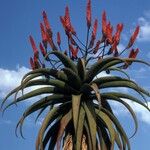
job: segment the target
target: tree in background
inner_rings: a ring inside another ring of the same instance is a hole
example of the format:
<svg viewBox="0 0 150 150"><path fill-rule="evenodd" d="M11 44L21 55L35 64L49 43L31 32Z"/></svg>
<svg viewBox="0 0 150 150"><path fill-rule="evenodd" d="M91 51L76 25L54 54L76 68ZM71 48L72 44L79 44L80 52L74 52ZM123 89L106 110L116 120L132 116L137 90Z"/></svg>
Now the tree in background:
<svg viewBox="0 0 150 150"><path fill-rule="evenodd" d="M45 11L43 13L43 21L40 25L41 31L42 41L39 45L39 51L32 36L29 37L34 54L30 59L32 70L23 77L21 84L7 95L2 104L3 111L5 111L8 107L37 96L42 95L43 97L39 99L26 109L17 125L16 132L19 127L21 136L23 137L22 131L22 127L25 119L34 112L38 112L36 120L45 112L47 113L44 119L38 134L36 142L36 150L43 150L47 149L51 150L57 147L57 149L75 149L77 150L84 149L97 150L95 149L108 150L112 150L116 147L121 150L131 149L129 139L117 117L114 113L109 101L114 103L118 102L125 106L131 115L135 124L135 130L130 138L136 134L138 126L137 119L134 111L129 104L128 101L138 103L150 111L147 105L146 96L149 97L150 93L138 85L135 81L131 80L127 72L128 67L132 65L135 62L144 64L150 66L150 64L136 58L139 52L139 48L132 48L139 32L139 26L137 26L130 39L125 49L121 50L118 47L120 40L121 33L123 29L123 23L118 23L115 29L107 19L105 10L102 14L102 33L99 38L97 38L98 20L96 19L92 22L91 7L91 1L88 0L86 10L87 32L85 43L81 41L71 22L68 5L65 10L65 15L60 17L61 22L65 32L67 43L62 43L63 41L59 32L56 35L58 39L54 40L54 34L49 23L47 15ZM125 87L133 90L140 95L136 97L128 93L118 91L118 88L121 88ZM3 108L3 106L11 95L14 95L14 100L8 104ZM101 72L106 72L106 76L100 76ZM128 50L128 57L123 53ZM37 88L31 91L31 87L39 87ZM24 93L24 89L30 89L29 91ZM109 89L114 88L115 92ZM22 95L18 94L21 90Z"/></svg>

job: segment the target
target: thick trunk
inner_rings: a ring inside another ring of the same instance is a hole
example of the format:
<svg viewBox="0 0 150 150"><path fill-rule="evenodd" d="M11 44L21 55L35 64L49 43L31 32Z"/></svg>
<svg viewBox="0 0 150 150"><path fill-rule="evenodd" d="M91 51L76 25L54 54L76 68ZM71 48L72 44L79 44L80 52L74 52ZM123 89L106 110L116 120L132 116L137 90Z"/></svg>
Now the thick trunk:
<svg viewBox="0 0 150 150"><path fill-rule="evenodd" d="M63 148L63 150L72 150L73 148L72 136L70 135L68 135L65 140ZM87 150L86 138L83 134L82 143L82 147L81 145L82 149L83 150Z"/></svg>

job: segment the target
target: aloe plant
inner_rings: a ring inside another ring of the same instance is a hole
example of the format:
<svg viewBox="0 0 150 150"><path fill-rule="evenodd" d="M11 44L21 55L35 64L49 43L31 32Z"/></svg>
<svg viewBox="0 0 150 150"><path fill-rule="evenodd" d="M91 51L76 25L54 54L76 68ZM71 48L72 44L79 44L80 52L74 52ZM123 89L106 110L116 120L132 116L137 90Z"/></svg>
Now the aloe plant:
<svg viewBox="0 0 150 150"><path fill-rule="evenodd" d="M43 98L39 99L25 110L15 129L20 129L21 136L23 137L22 130L23 123L26 118L35 112L38 112L36 120L41 116L43 112L47 112L38 134L36 142L36 150L54 149L56 147L59 149L67 149L68 144L72 150L73 149L79 150L83 148L93 150L99 149L104 150L113 150L115 145L121 150L131 149L129 139L126 132L119 121L112 108L109 102L111 101L120 103L125 106L131 115L135 124L135 130L133 133L132 137L137 133L138 125L136 114L127 101L131 101L141 105L150 111L147 105L145 96L149 97L150 93L141 87L128 76L127 71L128 67L134 63L141 63L150 67L150 64L142 60L136 59L139 49L132 48L139 31L139 26L137 26L124 50L119 50L118 46L120 42L120 37L123 27L121 23L117 25L115 33L113 33L113 28L106 18L106 12L103 12L102 17L102 37L96 42L96 37L98 25L98 20L95 20L92 31L90 29L92 28L91 13L91 1L88 0L87 5L86 17L87 21L87 39L85 43L82 43L72 25L70 19L68 6L66 7L65 16L60 17L68 42L66 45L68 46L68 51L63 51L61 45L61 39L59 31L57 34L57 41L53 41L53 33L47 18L46 12L43 12L44 25L40 24L41 29L42 41L40 45L41 54L43 55L44 61L42 61L38 50L32 37L30 35L30 40L34 53L34 58L30 58L32 70L23 77L20 85L13 90L7 95L2 104L2 108L10 96L15 95L13 101L5 106L4 111L11 106L35 97L43 94ZM139 94L139 97L135 97L129 93L117 91L118 86L120 88L125 87L133 90ZM38 86L38 88L25 93L23 91L34 86ZM99 76L101 72L105 72L110 76ZM125 57L124 52L129 50L129 55ZM110 88L116 89L116 92L111 92ZM117 72L117 74L113 76L112 72ZM21 90L23 94L18 96L18 95Z"/></svg>

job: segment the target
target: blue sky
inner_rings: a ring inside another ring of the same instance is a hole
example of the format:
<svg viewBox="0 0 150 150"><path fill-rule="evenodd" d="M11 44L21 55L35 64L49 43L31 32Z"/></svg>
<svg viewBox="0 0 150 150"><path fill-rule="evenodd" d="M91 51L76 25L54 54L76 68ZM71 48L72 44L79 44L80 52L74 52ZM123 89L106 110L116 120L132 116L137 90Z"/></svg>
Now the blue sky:
<svg viewBox="0 0 150 150"><path fill-rule="evenodd" d="M63 30L59 21L59 16L64 14L64 9L67 4L69 6L73 24L79 36L84 41L86 31L85 16L85 12L86 0L76 0L72 1L66 0L45 0L41 1L25 0L0 0L0 52L1 52L0 59L0 98L2 99L7 92L18 84L23 74L29 71L29 58L32 54L32 50L27 38L31 33L36 40L36 42L40 41L40 31L39 24L42 19L41 14L44 9L47 12L50 23L54 32L61 31ZM96 16L100 21L101 19L102 10L106 10L109 19L113 25L115 25L120 22L124 24L124 30L122 36L122 43L119 48L123 48L127 42L127 40L130 36L131 32L135 28L138 23L141 27L141 31L135 46L140 48L139 58L146 60L150 62L150 1L146 0L127 0L123 1L117 0L93 0L92 4L93 16ZM2 150L7 150L11 148L13 150L33 150L37 133L40 126L40 120L35 126L34 121L34 116L28 118L25 124L24 129L26 140L16 137L14 133L16 123L23 111L29 104L29 102L19 105L17 108L13 107L7 111L3 118L0 116L0 144ZM133 106L139 118L139 129L137 135L131 140L132 148L134 150L146 150L150 145L149 141L150 137L149 130L150 132L150 113L138 106ZM150 90L150 68L139 65L140 66L133 65L129 70L130 76L142 86ZM121 106L116 105L119 111L118 115L127 130L133 128L133 125L130 121L128 115ZM99 32L101 27L99 25Z"/></svg>

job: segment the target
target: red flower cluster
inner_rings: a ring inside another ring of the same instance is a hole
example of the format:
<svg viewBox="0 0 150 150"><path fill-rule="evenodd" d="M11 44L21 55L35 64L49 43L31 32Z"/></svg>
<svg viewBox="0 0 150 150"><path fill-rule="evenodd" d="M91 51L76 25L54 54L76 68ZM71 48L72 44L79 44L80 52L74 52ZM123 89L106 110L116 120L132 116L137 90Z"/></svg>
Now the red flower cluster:
<svg viewBox="0 0 150 150"><path fill-rule="evenodd" d="M70 33L73 33L71 34L76 35L76 33L71 23L70 19L70 15L68 5L65 10L65 15L63 18L61 15L60 20L65 30L67 35Z"/></svg>
<svg viewBox="0 0 150 150"><path fill-rule="evenodd" d="M84 44L77 35L77 34L72 25L70 17L69 7L67 5L65 9L65 14L64 16L60 16L60 20L66 35L67 39L67 50L64 50L64 54L65 54L71 59L76 62L77 58L82 57L88 60L94 59L96 60L100 58L106 57L112 54L113 56L111 57L119 57L125 51L132 47L138 35L139 31L139 26L137 26L130 39L125 49L121 51L117 48L120 42L121 35L123 28L123 24L121 23L117 24L115 31L111 23L107 19L105 10L102 14L102 33L99 39L96 38L98 30L98 21L96 18L95 20L93 24L92 25L91 4L91 0L87 0L86 14L87 30L87 40ZM44 10L42 14L43 16L43 21L40 25L42 41L39 45L39 48L42 55L45 59L47 61L49 61L51 66L55 68L59 61L51 59L49 57L47 52L48 46L53 50L61 50L62 52L61 42L62 44L60 32L57 32L56 37L56 41L53 40L53 34L47 15L45 11ZM41 67L45 67L45 65L40 59L38 48L37 48L35 43L32 37L30 36L30 40L33 50L34 55L33 58L30 58L30 62L32 69L36 69ZM139 51L139 49L134 49L132 48L129 52L129 58L133 58L135 59ZM124 69L128 67L131 63L125 63L124 68ZM92 30L89 29L92 28Z"/></svg>
<svg viewBox="0 0 150 150"><path fill-rule="evenodd" d="M131 37L127 46L127 48L130 48L134 43L139 33L140 28L141 27L137 26Z"/></svg>
<svg viewBox="0 0 150 150"><path fill-rule="evenodd" d="M91 0L88 0L87 5L86 13L87 27L90 28L91 26Z"/></svg>
<svg viewBox="0 0 150 150"><path fill-rule="evenodd" d="M128 57L131 58L135 59L138 53L139 53L139 49L138 48L136 49L132 49L130 52ZM129 66L133 63L131 62L125 62L124 66L123 64L123 69L129 68L127 67Z"/></svg>

